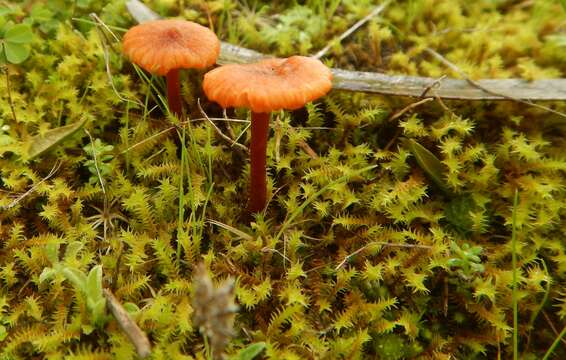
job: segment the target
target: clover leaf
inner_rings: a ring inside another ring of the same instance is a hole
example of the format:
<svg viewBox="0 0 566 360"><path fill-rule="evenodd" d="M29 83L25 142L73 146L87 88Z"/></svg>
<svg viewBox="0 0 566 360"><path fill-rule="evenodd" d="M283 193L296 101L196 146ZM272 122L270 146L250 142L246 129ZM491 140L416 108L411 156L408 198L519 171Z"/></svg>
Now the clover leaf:
<svg viewBox="0 0 566 360"><path fill-rule="evenodd" d="M30 51L29 43L33 40L33 34L31 28L28 24L15 24L17 25L7 24L4 29L3 33L0 38L0 63L4 63L9 62L13 64L18 64L23 62L29 57Z"/></svg>

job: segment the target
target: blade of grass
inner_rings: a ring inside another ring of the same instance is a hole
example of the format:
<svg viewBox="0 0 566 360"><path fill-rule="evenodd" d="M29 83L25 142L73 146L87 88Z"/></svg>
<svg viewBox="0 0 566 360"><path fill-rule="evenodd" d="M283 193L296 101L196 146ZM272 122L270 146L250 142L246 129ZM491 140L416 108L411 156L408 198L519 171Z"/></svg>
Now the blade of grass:
<svg viewBox="0 0 566 360"><path fill-rule="evenodd" d="M546 353L543 358L543 360L548 360L560 342L562 338L566 335L566 326L565 326L559 335L555 340Z"/></svg>
<svg viewBox="0 0 566 360"><path fill-rule="evenodd" d="M533 312L530 319L528 329L532 329L533 326L536 319L541 311L544 307L545 303L547 302L550 290L550 284L551 284L550 280L546 280L546 286L545 293L541 302L539 306L535 312ZM547 266L544 260L541 258L540 260L544 269L546 275L550 277Z"/></svg>
<svg viewBox="0 0 566 360"><path fill-rule="evenodd" d="M513 359L518 360L518 310L517 287L517 274L516 237L516 217L517 209L519 198L519 194L517 188L514 195L512 217L512 269L513 267L512 275L512 292L513 314Z"/></svg>
<svg viewBox="0 0 566 360"><path fill-rule="evenodd" d="M237 236L237 238L241 238L248 241L252 241L253 239L252 235L247 234L240 230L229 225L223 223L216 220L210 219L208 219L208 223L215 225L219 227L228 231Z"/></svg>
<svg viewBox="0 0 566 360"><path fill-rule="evenodd" d="M125 144L126 148L129 148L129 141L130 127L129 129L130 123L130 103L128 102L127 101L126 106L125 125L126 136L124 140L125 140ZM130 174L130 166L131 156L129 153L125 153L125 167L126 173L129 178Z"/></svg>
<svg viewBox="0 0 566 360"><path fill-rule="evenodd" d="M184 214L185 199L184 198L184 171L186 159L185 156L186 151L185 142L185 129L183 126L182 135L180 135L182 149L181 150L181 170L179 176L180 177L179 184L179 208L178 215L177 238L177 246L176 257L178 264L181 259L181 245L180 236L183 230Z"/></svg>

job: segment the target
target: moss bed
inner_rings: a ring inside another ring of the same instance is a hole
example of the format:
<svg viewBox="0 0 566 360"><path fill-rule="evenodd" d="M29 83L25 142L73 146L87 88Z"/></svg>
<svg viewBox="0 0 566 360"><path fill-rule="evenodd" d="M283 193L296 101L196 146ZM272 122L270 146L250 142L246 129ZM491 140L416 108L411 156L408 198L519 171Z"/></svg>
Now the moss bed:
<svg viewBox="0 0 566 360"><path fill-rule="evenodd" d="M151 342L151 359L512 359L565 359L566 349L560 337L566 317L566 102L544 102L545 109L514 101L449 101L438 98L411 108L418 99L335 91L297 111L273 113L268 148L269 205L265 212L250 217L245 210L249 172L249 113L243 109L224 111L206 99L201 89L202 71L182 71L182 92L190 123L177 123L163 108L164 80L139 71L121 53L120 37L135 23L122 0L25 0L0 2L0 50L8 52L9 26L27 23L32 35L22 46L31 52L23 61L9 61L27 50L4 59L0 81L0 359L137 359L136 349L106 308L101 287L111 290ZM428 53L427 47L441 54L471 78L560 78L566 76L566 5L564 1L448 0L391 1L382 12L340 43L332 41L379 4L366 0L249 1L155 0L144 3L163 17L180 17L212 28L221 40L276 56L309 55L334 42L323 60L329 67L436 78L461 76ZM202 312L213 311L215 324L203 336ZM225 136L240 143L238 147L220 136L203 111ZM223 288L224 298L201 291ZM232 295L239 309L233 314ZM515 303L519 321L513 323Z"/></svg>

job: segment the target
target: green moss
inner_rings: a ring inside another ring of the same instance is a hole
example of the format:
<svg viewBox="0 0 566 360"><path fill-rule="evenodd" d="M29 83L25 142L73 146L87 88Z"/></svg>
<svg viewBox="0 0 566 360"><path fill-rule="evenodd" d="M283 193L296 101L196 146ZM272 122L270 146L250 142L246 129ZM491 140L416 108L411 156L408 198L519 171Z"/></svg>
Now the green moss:
<svg viewBox="0 0 566 360"><path fill-rule="evenodd" d="M201 72L185 74L183 93L191 123L178 132L163 114L163 81L138 72L120 53L119 37L133 22L122 1L42 2L11 2L0 12L8 21L29 23L33 32L31 56L20 64L3 67L0 85L0 358L135 358L135 350L112 318L104 317L81 288L56 270L85 275L102 268L102 285L114 291L152 342L154 359L205 358L208 348L193 322L194 266L202 260L216 283L235 277L234 293L240 309L236 317L234 338L225 351L232 356L252 343L266 343L262 357L274 359L511 358L512 298L511 236L513 195L518 188L522 198L516 210L519 357L541 358L557 337L547 325L551 321L557 328L566 315L565 283L566 149L564 119L521 103L432 102L415 108L393 121L389 119L413 100L335 91L301 111L275 113L268 151L270 206L250 221L244 214L249 170L247 154L218 136L196 106L197 97L210 117L223 117L218 107L206 101L200 89ZM539 78L564 76L564 12L557 1L546 0L518 5L504 1L415 1L391 2L382 15L330 50L327 63L353 69L436 77L455 74L424 52L428 46L445 56L473 78ZM222 39L276 55L313 54L373 9L370 1L312 1L302 2L146 1L163 16L182 16L209 26L209 20ZM35 140L54 129L85 120L84 128L32 159L29 154ZM216 122L222 131L244 144L249 143L245 110L228 111L229 122ZM437 158L436 177L446 188L440 188L416 157L411 143L417 143ZM90 14L95 11L114 33L97 26ZM556 348L555 357L565 357L564 349ZM306 143L318 156L314 157L304 150ZM556 110L565 111L565 104L551 104Z"/></svg>

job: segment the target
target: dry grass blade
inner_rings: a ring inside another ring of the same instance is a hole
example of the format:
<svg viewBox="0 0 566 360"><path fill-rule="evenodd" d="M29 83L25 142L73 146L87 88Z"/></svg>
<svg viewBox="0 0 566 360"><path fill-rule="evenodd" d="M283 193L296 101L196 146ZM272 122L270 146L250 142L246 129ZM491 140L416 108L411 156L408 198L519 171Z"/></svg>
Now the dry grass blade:
<svg viewBox="0 0 566 360"><path fill-rule="evenodd" d="M116 95L121 101L134 103L143 107L143 105L140 101L136 100L129 99L121 96L114 84L113 77L110 67L110 57L108 47L108 40L103 31L99 27L103 28L111 34L115 40L119 42L119 39L111 30L95 13L89 15L96 24L95 28L97 32L99 38L100 44L103 50L104 59L106 71L110 84L113 90Z"/></svg>
<svg viewBox="0 0 566 360"><path fill-rule="evenodd" d="M331 48L335 43L340 42L349 36L357 30L371 19L381 13L385 8L389 4L386 2L375 8L367 15L349 28L336 39L333 40L326 46L314 55L313 56L314 58L319 59L326 55L326 54Z"/></svg>
<svg viewBox="0 0 566 360"><path fill-rule="evenodd" d="M61 161L57 161L51 170L46 177L45 177L36 184L34 185L28 190L24 193L15 198L11 203L4 207L5 210L12 208L15 206L26 197L28 196L36 190L38 186L39 186L53 176L59 169L61 165Z"/></svg>
<svg viewBox="0 0 566 360"><path fill-rule="evenodd" d="M200 99L198 99L197 104L199 110L204 117L212 126L219 135L225 140L233 146L235 146L241 150L247 153L248 152L248 148L232 139L228 136L224 134L208 116L203 109L200 103Z"/></svg>
<svg viewBox="0 0 566 360"><path fill-rule="evenodd" d="M385 247L389 246L390 247L397 247L414 249L429 250L433 247L425 245L405 244L400 244L384 242L371 242L353 252L345 257L335 268L336 271L343 267L349 260L349 259L358 254L362 252L370 246L373 245L380 245Z"/></svg>
<svg viewBox="0 0 566 360"><path fill-rule="evenodd" d="M215 225L228 231L232 233L242 239L250 241L253 240L253 237L231 226L212 219L208 219L207 222L211 224Z"/></svg>

